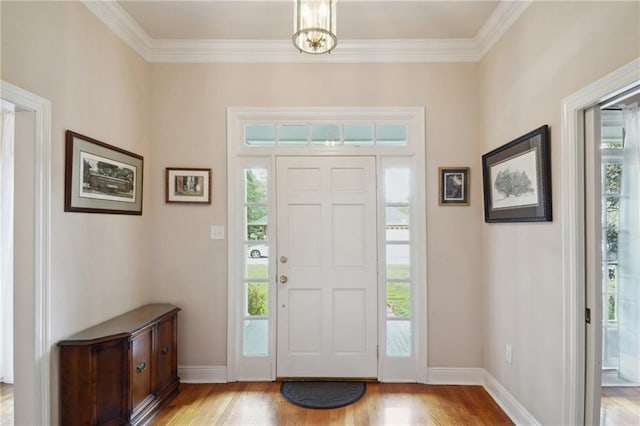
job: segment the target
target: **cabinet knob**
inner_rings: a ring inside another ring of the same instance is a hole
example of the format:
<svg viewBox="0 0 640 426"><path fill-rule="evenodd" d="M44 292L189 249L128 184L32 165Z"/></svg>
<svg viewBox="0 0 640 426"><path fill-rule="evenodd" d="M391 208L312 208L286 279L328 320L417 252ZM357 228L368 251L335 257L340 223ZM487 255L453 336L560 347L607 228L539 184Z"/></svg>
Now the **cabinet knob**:
<svg viewBox="0 0 640 426"><path fill-rule="evenodd" d="M162 348L161 349L161 353L163 354L167 354L169 352L169 348L170 347L166 346Z"/></svg>
<svg viewBox="0 0 640 426"><path fill-rule="evenodd" d="M146 361L142 361L137 365L136 370L138 373L142 373L146 368L147 366Z"/></svg>

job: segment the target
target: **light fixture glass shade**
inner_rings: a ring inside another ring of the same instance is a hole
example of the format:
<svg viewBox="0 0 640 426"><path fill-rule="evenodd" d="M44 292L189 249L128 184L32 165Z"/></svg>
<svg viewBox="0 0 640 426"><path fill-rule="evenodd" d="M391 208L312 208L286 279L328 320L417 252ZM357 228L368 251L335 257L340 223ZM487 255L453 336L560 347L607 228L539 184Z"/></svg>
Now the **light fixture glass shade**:
<svg viewBox="0 0 640 426"><path fill-rule="evenodd" d="M295 47L302 52L313 54L319 54L328 53L337 46L336 27L336 6L337 0L294 0L294 33L292 39Z"/></svg>

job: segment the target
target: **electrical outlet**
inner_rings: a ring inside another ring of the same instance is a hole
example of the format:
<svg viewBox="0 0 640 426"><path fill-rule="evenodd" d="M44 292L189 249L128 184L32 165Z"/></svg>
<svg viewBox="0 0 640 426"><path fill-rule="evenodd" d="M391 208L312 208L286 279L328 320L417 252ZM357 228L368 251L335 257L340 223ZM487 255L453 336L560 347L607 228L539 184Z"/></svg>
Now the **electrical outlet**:
<svg viewBox="0 0 640 426"><path fill-rule="evenodd" d="M505 355L505 359L508 364L512 364L513 362L513 357L512 348L510 344L507 344L506 346Z"/></svg>

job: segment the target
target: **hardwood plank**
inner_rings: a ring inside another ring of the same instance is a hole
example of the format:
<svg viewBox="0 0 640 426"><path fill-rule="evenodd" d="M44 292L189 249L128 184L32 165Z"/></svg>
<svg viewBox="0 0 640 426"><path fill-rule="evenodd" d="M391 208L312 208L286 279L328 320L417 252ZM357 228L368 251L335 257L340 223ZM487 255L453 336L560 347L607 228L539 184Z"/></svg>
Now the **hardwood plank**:
<svg viewBox="0 0 640 426"><path fill-rule="evenodd" d="M252 382L248 383L209 384L181 384L180 394L161 411L151 424L156 425L331 425L342 426L402 424L413 425L449 425L454 424L477 425L513 425L511 421L481 386L440 386L413 384L397 384L367 383L367 392L361 400L348 406L335 409L315 410L298 407L285 400L280 393L280 382Z"/></svg>
<svg viewBox="0 0 640 426"><path fill-rule="evenodd" d="M602 387L601 412L601 426L626 425L640 425L640 387Z"/></svg>
<svg viewBox="0 0 640 426"><path fill-rule="evenodd" d="M13 385L0 382L0 425L5 426L9 426L14 424L14 394Z"/></svg>

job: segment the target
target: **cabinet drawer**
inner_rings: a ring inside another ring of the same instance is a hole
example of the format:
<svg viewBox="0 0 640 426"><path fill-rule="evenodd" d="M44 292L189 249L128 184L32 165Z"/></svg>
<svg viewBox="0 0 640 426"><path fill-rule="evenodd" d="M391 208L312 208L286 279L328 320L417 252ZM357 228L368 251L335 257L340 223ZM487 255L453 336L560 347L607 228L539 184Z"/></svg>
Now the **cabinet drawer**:
<svg viewBox="0 0 640 426"><path fill-rule="evenodd" d="M131 383L132 413L133 415L144 407L153 397L153 391L154 387L153 378L153 373L154 365L152 356L153 352L153 328L149 327L133 337L131 341Z"/></svg>
<svg viewBox="0 0 640 426"><path fill-rule="evenodd" d="M158 387L163 388L171 382L177 375L176 332L176 317L178 316L174 315L160 322L158 329L158 354L157 373Z"/></svg>

